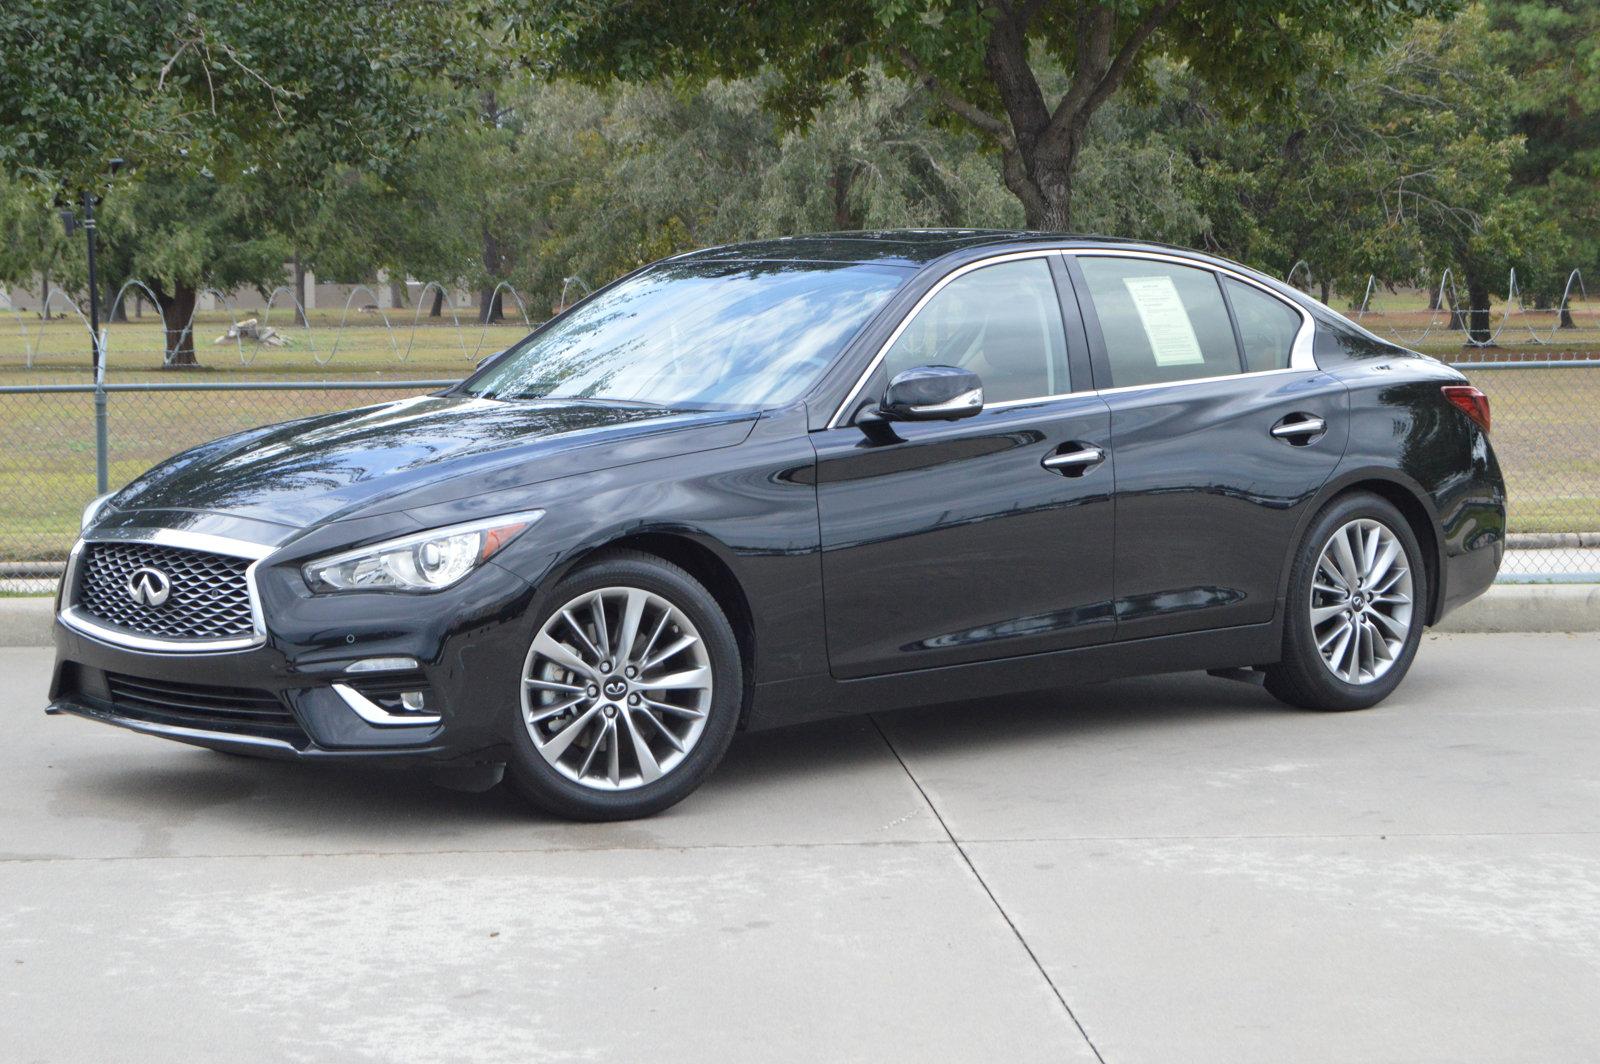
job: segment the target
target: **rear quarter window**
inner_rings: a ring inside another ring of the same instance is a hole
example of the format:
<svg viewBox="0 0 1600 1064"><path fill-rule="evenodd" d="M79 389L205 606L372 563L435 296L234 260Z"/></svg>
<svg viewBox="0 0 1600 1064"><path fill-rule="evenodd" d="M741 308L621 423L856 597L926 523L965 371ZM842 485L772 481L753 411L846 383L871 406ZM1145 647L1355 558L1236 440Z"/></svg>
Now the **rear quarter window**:
<svg viewBox="0 0 1600 1064"><path fill-rule="evenodd" d="M1294 343L1302 322L1301 315L1282 301L1252 286L1230 278L1223 278L1223 284L1227 291L1237 322L1243 349L1246 371L1253 372L1288 368Z"/></svg>

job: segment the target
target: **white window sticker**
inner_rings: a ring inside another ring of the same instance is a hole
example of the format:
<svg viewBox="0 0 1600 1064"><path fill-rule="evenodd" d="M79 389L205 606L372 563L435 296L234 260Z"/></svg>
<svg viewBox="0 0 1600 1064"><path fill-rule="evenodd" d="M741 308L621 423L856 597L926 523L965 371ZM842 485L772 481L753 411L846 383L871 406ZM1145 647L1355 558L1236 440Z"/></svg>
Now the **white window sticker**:
<svg viewBox="0 0 1600 1064"><path fill-rule="evenodd" d="M1156 364L1162 367L1203 363L1204 358L1190 319L1172 279L1167 275L1124 278L1123 282L1133 301L1151 347Z"/></svg>

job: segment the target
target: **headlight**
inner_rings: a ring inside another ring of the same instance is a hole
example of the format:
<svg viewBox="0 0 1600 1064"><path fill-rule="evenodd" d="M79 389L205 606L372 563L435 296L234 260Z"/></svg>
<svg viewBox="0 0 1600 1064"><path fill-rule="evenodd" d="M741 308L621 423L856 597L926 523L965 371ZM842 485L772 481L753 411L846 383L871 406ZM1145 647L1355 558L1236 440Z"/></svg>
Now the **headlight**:
<svg viewBox="0 0 1600 1064"><path fill-rule="evenodd" d="M82 514L80 525L80 531L87 530L97 517L115 492L113 491L101 495L95 498L87 505Z"/></svg>
<svg viewBox="0 0 1600 1064"><path fill-rule="evenodd" d="M304 565L302 571L309 586L315 591L378 590L422 591L440 590L456 583L543 516L543 511L531 511L441 528L318 559Z"/></svg>

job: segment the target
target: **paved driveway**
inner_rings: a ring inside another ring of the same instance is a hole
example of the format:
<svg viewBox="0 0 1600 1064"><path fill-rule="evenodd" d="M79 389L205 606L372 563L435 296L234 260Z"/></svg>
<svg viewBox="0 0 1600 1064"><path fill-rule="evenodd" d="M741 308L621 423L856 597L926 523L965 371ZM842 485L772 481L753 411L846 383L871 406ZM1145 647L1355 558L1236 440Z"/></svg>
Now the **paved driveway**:
<svg viewBox="0 0 1600 1064"><path fill-rule="evenodd" d="M644 823L579 827L533 817L506 796L447 793L411 776L250 762L40 713L49 665L45 650L0 650L0 706L11 738L0 784L0 1055L7 1061L805 1061L1091 1061L1123 1062L1595 1061L1600 1050L1600 636L1429 636L1413 674L1390 704L1372 712L1327 716L1283 710L1256 688L1194 675L1106 684L1027 703L932 710L742 737L714 781L674 812Z"/></svg>

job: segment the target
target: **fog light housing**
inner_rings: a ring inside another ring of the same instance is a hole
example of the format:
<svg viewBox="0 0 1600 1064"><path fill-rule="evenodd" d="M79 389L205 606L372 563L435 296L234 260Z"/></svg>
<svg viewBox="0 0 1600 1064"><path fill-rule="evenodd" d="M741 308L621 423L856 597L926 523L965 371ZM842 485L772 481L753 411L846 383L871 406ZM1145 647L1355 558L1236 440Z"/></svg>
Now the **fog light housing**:
<svg viewBox="0 0 1600 1064"><path fill-rule="evenodd" d="M402 681L343 683L332 683L332 688L351 710L369 724L381 727L436 725L443 717L430 706L427 688L420 689L416 686L421 677L412 677Z"/></svg>

